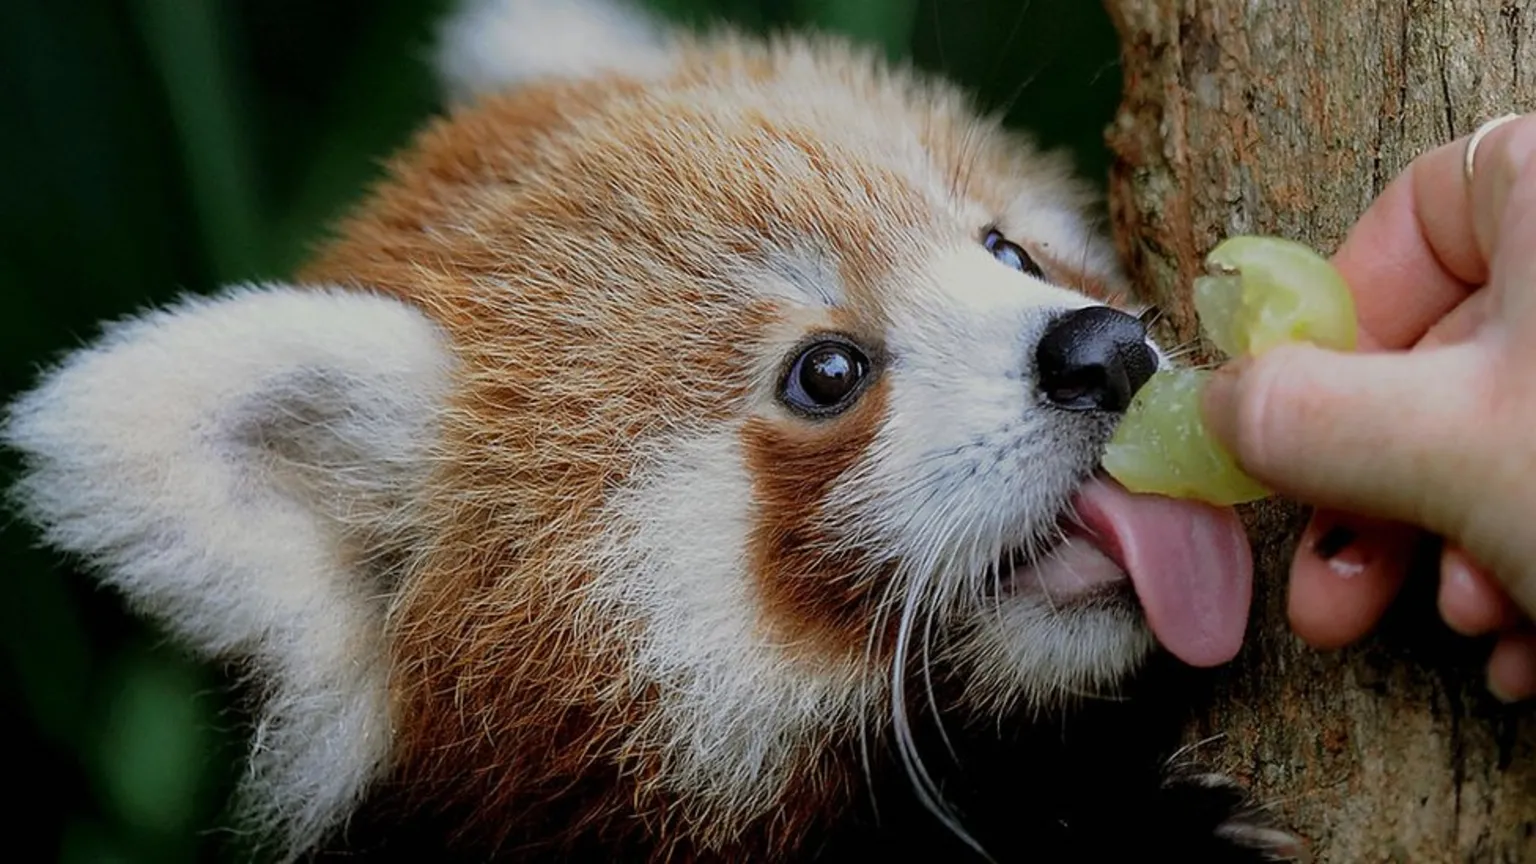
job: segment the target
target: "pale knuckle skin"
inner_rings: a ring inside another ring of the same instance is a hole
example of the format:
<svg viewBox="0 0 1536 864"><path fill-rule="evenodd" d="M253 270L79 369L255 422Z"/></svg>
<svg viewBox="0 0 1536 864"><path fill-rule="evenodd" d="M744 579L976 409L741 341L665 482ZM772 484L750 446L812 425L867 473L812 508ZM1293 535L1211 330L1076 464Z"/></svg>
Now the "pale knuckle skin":
<svg viewBox="0 0 1536 864"><path fill-rule="evenodd" d="M1536 243L1531 242L1536 233L1536 159L1527 158L1506 191L1502 209L1494 216L1498 234L1497 247L1491 250L1490 282L1484 291L1493 298L1485 302L1491 307L1490 316L1500 320L1507 333L1517 331L1522 338L1510 339L1507 347L1522 355L1520 359L1528 364L1534 352L1530 332L1536 325L1536 293L1531 287L1536 281ZM1536 151L1536 124L1529 128L1529 147Z"/></svg>
<svg viewBox="0 0 1536 864"><path fill-rule="evenodd" d="M1497 164L1498 180L1501 185L1508 185L1526 173L1532 162L1532 155L1536 153L1536 115L1528 115L1508 124L1508 129L1496 150L1498 160ZM1480 164L1476 171L1481 172L1483 168Z"/></svg>
<svg viewBox="0 0 1536 864"><path fill-rule="evenodd" d="M1504 502L1502 507L1478 508L1478 512L1467 517L1465 527L1451 536L1465 549L1469 557L1481 567L1502 589L1527 617L1536 617L1536 536L1523 525L1530 519L1513 516L1512 509L1528 514L1533 511Z"/></svg>
<svg viewBox="0 0 1536 864"><path fill-rule="evenodd" d="M1457 515L1460 522L1451 528L1471 554L1505 589L1528 615L1536 615L1536 532L1530 529L1536 510L1536 434L1536 387L1529 383L1528 355L1489 347L1493 355L1470 384L1472 410L1466 412L1477 419L1468 425L1461 449L1467 454L1468 491Z"/></svg>
<svg viewBox="0 0 1536 864"><path fill-rule="evenodd" d="M1476 155L1472 196L1474 226L1478 245L1485 260L1492 260L1509 226L1503 224L1511 190L1520 189L1536 168L1536 115L1527 115L1491 132L1481 145Z"/></svg>
<svg viewBox="0 0 1536 864"><path fill-rule="evenodd" d="M1500 575L1506 590L1515 603L1527 617L1536 616L1536 569L1529 563L1536 554L1536 549L1525 549L1523 555L1518 559L1523 563Z"/></svg>

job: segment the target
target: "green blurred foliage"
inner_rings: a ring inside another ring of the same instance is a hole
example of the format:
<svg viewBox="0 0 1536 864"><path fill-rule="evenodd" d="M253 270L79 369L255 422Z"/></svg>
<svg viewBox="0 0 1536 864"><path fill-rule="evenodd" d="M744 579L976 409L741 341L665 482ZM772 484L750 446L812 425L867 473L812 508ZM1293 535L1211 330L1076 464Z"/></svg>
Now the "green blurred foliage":
<svg viewBox="0 0 1536 864"><path fill-rule="evenodd" d="M187 292L207 292L226 282L281 277L438 103L423 60L445 0L82 0L6 0L0 4L0 382L0 398L30 383L40 365L95 333L99 322ZM73 563L41 550L27 526L0 519L0 546L6 571L0 614L0 688L6 733L21 762L8 811L15 849L29 850L24 861L173 863L221 859L231 847L220 825L245 741L245 717L231 685L235 672L194 662L86 578ZM1101 136L1115 106L1120 80L1113 34L1097 2L1066 0L649 0L665 14L694 25L722 19L752 29L808 25L834 30L956 79L1047 146L1071 148L1088 176L1101 177L1108 164ZM7 453L0 480L16 469Z"/></svg>

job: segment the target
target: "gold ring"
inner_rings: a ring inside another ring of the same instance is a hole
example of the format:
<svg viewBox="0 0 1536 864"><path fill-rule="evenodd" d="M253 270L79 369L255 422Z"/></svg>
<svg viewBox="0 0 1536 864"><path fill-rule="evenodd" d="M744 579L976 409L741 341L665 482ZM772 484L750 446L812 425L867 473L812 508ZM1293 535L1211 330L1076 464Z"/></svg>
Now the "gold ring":
<svg viewBox="0 0 1536 864"><path fill-rule="evenodd" d="M1472 185L1474 179L1475 157L1477 148L1483 138L1494 129L1507 122L1520 118L1520 114L1508 114L1488 121L1477 128L1468 139L1464 155L1464 176L1469 189Z"/></svg>

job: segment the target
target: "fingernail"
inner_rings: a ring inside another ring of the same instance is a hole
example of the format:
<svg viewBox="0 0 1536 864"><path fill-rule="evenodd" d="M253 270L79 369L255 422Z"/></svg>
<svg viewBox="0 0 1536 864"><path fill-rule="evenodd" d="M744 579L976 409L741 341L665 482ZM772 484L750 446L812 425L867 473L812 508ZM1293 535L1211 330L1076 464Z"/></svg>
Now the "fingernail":
<svg viewBox="0 0 1536 864"><path fill-rule="evenodd" d="M1504 703L1522 702L1536 695L1536 637L1529 634L1513 634L1504 636L1495 646L1487 664L1486 684L1490 693Z"/></svg>
<svg viewBox="0 0 1536 864"><path fill-rule="evenodd" d="M1474 574L1470 565L1467 561L1459 556L1447 555L1442 558L1442 581L1464 592L1470 592L1477 587Z"/></svg>
<svg viewBox="0 0 1536 864"><path fill-rule="evenodd" d="M1358 534L1353 528L1340 524L1333 526L1323 533L1312 545L1312 551L1320 558L1327 560L1334 559L1358 539Z"/></svg>
<svg viewBox="0 0 1536 864"><path fill-rule="evenodd" d="M1490 669L1486 677L1486 686L1490 694L1494 696L1500 702L1506 704L1514 704L1522 700L1507 693L1500 687L1497 680Z"/></svg>
<svg viewBox="0 0 1536 864"><path fill-rule="evenodd" d="M1490 662L1486 676L1486 686L1490 694L1500 702L1509 705L1521 703L1530 698L1530 693L1513 692L1505 687L1500 675L1494 672L1494 665Z"/></svg>

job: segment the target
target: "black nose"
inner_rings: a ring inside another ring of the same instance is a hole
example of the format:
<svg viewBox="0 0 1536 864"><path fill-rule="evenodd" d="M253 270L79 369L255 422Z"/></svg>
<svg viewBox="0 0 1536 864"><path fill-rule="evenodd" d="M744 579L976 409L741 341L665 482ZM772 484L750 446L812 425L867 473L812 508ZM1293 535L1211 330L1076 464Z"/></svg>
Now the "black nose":
<svg viewBox="0 0 1536 864"><path fill-rule="evenodd" d="M1135 394L1156 371L1157 359L1147 342L1147 331L1140 319L1109 307L1095 306L1072 311L1058 317L1047 329L1036 348L1036 365L1038 385L1049 402L1066 409L1123 412Z"/></svg>

